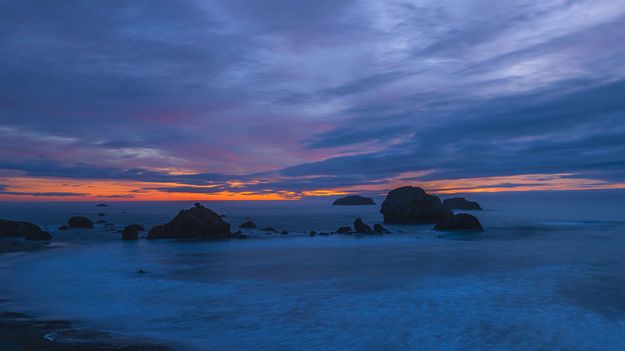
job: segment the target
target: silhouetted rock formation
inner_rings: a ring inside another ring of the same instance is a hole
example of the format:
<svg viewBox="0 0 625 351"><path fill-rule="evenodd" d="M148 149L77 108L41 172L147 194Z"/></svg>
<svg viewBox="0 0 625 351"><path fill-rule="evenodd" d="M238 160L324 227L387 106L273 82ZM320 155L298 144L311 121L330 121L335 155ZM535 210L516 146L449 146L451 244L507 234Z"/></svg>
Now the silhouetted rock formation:
<svg viewBox="0 0 625 351"><path fill-rule="evenodd" d="M81 216L73 216L75 217L71 217L68 221L68 226L71 228L86 228L90 229L93 228L93 222L89 219L85 217Z"/></svg>
<svg viewBox="0 0 625 351"><path fill-rule="evenodd" d="M373 232L372 228L363 222L361 218L357 218L354 223L354 228L356 233L369 234L373 233Z"/></svg>
<svg viewBox="0 0 625 351"><path fill-rule="evenodd" d="M0 238L16 237L20 237L24 238L28 240L48 240L52 239L50 233L44 231L38 226L29 222L21 221L16 221L6 220L0 219Z"/></svg>
<svg viewBox="0 0 625 351"><path fill-rule="evenodd" d="M124 228L122 232L122 239L125 240L138 240L139 238L139 231L137 227L132 225L129 225Z"/></svg>
<svg viewBox="0 0 625 351"><path fill-rule="evenodd" d="M440 221L434 228L434 230L441 231L457 231L478 232L482 232L483 228L479 221L475 216L468 214L459 214L448 217Z"/></svg>
<svg viewBox="0 0 625 351"><path fill-rule="evenodd" d="M443 205L437 196L427 194L422 188L409 186L393 189L387 196L383 203L380 211L384 217L384 223L436 223L445 218L453 215L452 211Z"/></svg>
<svg viewBox="0 0 625 351"><path fill-rule="evenodd" d="M251 221L248 221L243 223L238 227L241 228L255 228L257 227L255 223Z"/></svg>
<svg viewBox="0 0 625 351"><path fill-rule="evenodd" d="M360 205L375 205L374 201L370 198L357 195L350 195L352 196L348 196L341 198L338 199L333 202L333 205L341 205L345 206Z"/></svg>
<svg viewBox="0 0 625 351"><path fill-rule="evenodd" d="M339 228L338 228L336 232L339 234L349 234L353 233L351 227L347 226L343 226Z"/></svg>
<svg viewBox="0 0 625 351"><path fill-rule="evenodd" d="M467 200L463 197L454 197L456 198L451 198L443 200L443 205L449 209L472 210L482 210L481 206L476 202Z"/></svg>
<svg viewBox="0 0 625 351"><path fill-rule="evenodd" d="M127 225L126 228L131 228L135 229L140 232L145 230L144 226L139 224L130 224L132 225Z"/></svg>
<svg viewBox="0 0 625 351"><path fill-rule="evenodd" d="M171 238L190 238L213 239L221 239L230 238L232 235L230 231L230 225L226 222L216 213L196 202L193 208L180 211L176 217L167 224L154 226L148 233L148 239Z"/></svg>
<svg viewBox="0 0 625 351"><path fill-rule="evenodd" d="M96 207L108 207L108 205L103 203L99 203L101 204L97 204Z"/></svg>
<svg viewBox="0 0 625 351"><path fill-rule="evenodd" d="M373 232L379 234L384 234L382 233L389 232L380 224L374 224L373 228Z"/></svg>

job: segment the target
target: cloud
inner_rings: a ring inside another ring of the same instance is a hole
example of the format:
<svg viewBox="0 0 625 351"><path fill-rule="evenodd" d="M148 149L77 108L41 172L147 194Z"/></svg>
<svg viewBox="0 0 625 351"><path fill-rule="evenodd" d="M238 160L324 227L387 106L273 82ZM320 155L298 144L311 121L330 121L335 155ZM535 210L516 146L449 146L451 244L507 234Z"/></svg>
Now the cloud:
<svg viewBox="0 0 625 351"><path fill-rule="evenodd" d="M380 1L359 0L302 2L230 0L173 2L165 1L92 1L42 2L26 0L0 3L0 145L0 173L5 177L17 176L172 182L184 187L212 186L226 190L304 190L361 185L376 187L408 172L422 172L414 181L545 173L564 173L616 183L624 181L625 92L624 47L615 43L625 42L625 5L618 1L598 0L505 1ZM239 188L230 185L232 181L243 183Z"/></svg>

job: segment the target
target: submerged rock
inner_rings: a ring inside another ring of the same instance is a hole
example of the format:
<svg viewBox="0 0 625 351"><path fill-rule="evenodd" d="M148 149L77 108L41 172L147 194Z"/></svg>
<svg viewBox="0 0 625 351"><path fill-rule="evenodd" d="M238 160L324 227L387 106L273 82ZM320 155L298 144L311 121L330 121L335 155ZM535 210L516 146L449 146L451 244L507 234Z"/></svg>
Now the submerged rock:
<svg viewBox="0 0 625 351"><path fill-rule="evenodd" d="M278 232L275 228L271 227L267 227L261 230L263 230L263 231L276 233Z"/></svg>
<svg viewBox="0 0 625 351"><path fill-rule="evenodd" d="M374 232L373 231L372 228L363 222L361 218L357 218L354 223L354 228L356 233L366 234L370 234Z"/></svg>
<svg viewBox="0 0 625 351"><path fill-rule="evenodd" d="M241 228L255 228L257 227L255 223L251 221L247 221L243 223L238 227Z"/></svg>
<svg viewBox="0 0 625 351"><path fill-rule="evenodd" d="M372 198L365 197L357 195L350 195L352 196L348 196L341 198L338 199L333 202L333 205L351 206L356 205L375 205L375 203Z"/></svg>
<svg viewBox="0 0 625 351"><path fill-rule="evenodd" d="M24 238L28 240L48 240L53 239L48 231L44 231L38 226L32 223L24 221L16 221L6 220L0 219L0 238L16 237L20 237Z"/></svg>
<svg viewBox="0 0 625 351"><path fill-rule="evenodd" d="M338 228L336 232L339 234L349 234L353 233L352 228L348 226L343 226L339 228Z"/></svg>
<svg viewBox="0 0 625 351"><path fill-rule="evenodd" d="M73 216L75 217L71 217L68 221L68 226L71 228L86 228L90 229L93 228L93 222L89 219L85 217L81 216Z"/></svg>
<svg viewBox="0 0 625 351"><path fill-rule="evenodd" d="M108 205L104 203L99 203L101 204L97 204L96 207L108 207Z"/></svg>
<svg viewBox="0 0 625 351"><path fill-rule="evenodd" d="M473 215L467 214L462 213L448 217L440 221L434 228L434 230L441 231L458 231L477 232L481 232L484 230L481 224L477 218Z"/></svg>
<svg viewBox="0 0 625 351"><path fill-rule="evenodd" d="M279 233L282 235L288 235L289 234L287 230L283 230Z"/></svg>
<svg viewBox="0 0 625 351"><path fill-rule="evenodd" d="M99 220L94 223L96 224L105 224L108 222L104 220Z"/></svg>
<svg viewBox="0 0 625 351"><path fill-rule="evenodd" d="M443 205L449 209L472 210L482 210L481 206L476 202L467 200L463 197L454 197L456 198L451 198L443 200Z"/></svg>
<svg viewBox="0 0 625 351"><path fill-rule="evenodd" d="M107 215L104 213L98 213L99 218L100 217L103 217Z"/></svg>
<svg viewBox="0 0 625 351"><path fill-rule="evenodd" d="M166 224L153 227L148 234L148 239L171 238L190 238L213 239L223 239L231 237L230 226L223 218L213 211L205 207L197 202L192 208L180 211L176 217Z"/></svg>
<svg viewBox="0 0 625 351"><path fill-rule="evenodd" d="M380 211L384 217L384 223L436 223L445 218L453 215L452 211L443 205L440 199L436 196L428 194L421 188L409 186L393 189L387 196L383 203Z"/></svg>
<svg viewBox="0 0 625 351"><path fill-rule="evenodd" d="M60 231L65 231L69 230L69 227L66 225L61 225L59 228Z"/></svg>

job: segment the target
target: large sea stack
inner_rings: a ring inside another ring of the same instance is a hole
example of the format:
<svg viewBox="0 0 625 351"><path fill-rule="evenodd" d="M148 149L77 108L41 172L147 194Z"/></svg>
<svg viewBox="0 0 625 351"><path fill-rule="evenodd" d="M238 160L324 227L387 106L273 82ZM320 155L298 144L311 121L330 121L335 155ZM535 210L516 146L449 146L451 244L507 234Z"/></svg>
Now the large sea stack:
<svg viewBox="0 0 625 351"><path fill-rule="evenodd" d="M445 207L437 196L428 194L421 188L409 186L393 189L387 196L383 203L380 211L383 215L385 223L406 224L413 223L417 224L422 223L436 223L445 218L452 216L453 212L449 208Z"/></svg>
<svg viewBox="0 0 625 351"><path fill-rule="evenodd" d="M358 195L353 195L344 197L338 199L333 202L333 205L347 206L364 205L375 205L375 203L372 198L360 196Z"/></svg>
<svg viewBox="0 0 625 351"><path fill-rule="evenodd" d="M153 227L148 233L147 239L173 238L222 239L233 237L230 231L230 224L224 221L220 215L196 202L193 208L180 211L176 217L166 224Z"/></svg>

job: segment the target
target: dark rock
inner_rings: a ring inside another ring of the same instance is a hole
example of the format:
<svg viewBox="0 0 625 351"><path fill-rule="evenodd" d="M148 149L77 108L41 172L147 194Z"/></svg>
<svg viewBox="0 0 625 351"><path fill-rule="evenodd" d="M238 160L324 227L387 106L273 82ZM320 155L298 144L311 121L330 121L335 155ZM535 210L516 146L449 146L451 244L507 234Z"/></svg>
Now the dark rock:
<svg viewBox="0 0 625 351"><path fill-rule="evenodd" d="M255 228L257 227L255 223L251 221L247 221L247 222L243 223L238 227L240 228Z"/></svg>
<svg viewBox="0 0 625 351"><path fill-rule="evenodd" d="M145 274L148 272L146 271L145 271L141 269L137 271L137 273L141 274Z"/></svg>
<svg viewBox="0 0 625 351"><path fill-rule="evenodd" d="M69 227L66 225L61 225L59 228L60 231L65 231L69 230Z"/></svg>
<svg viewBox="0 0 625 351"><path fill-rule="evenodd" d="M384 217L384 223L436 223L445 218L454 215L449 208L445 207L437 196L427 194L423 189L418 187L407 186L394 189L387 196L383 203L380 211Z"/></svg>
<svg viewBox="0 0 625 351"><path fill-rule="evenodd" d="M196 202L193 208L180 211L176 217L166 224L153 227L148 234L148 239L171 238L190 238L213 239L223 239L231 237L230 225L226 222L216 213Z"/></svg>
<svg viewBox="0 0 625 351"><path fill-rule="evenodd" d="M472 210L482 210L481 206L476 202L467 200L463 197L454 197L456 198L451 198L443 200L443 205L449 209Z"/></svg>
<svg viewBox="0 0 625 351"><path fill-rule="evenodd" d="M104 220L103 220L99 220L94 223L96 224L104 224L108 222Z"/></svg>
<svg viewBox="0 0 625 351"><path fill-rule="evenodd" d="M461 213L463 214L457 214L446 218L440 221L434 228L434 230L441 231L457 231L478 232L482 232L483 228L478 219L474 215L467 214Z"/></svg>
<svg viewBox="0 0 625 351"><path fill-rule="evenodd" d="M138 228L134 225L129 225L124 228L122 232L122 239L125 240L138 240L139 238L139 232Z"/></svg>
<svg viewBox="0 0 625 351"><path fill-rule="evenodd" d="M311 237L315 237L313 236L317 235L317 232L313 230L311 230L310 232L309 230L309 236Z"/></svg>
<svg viewBox="0 0 625 351"><path fill-rule="evenodd" d="M347 226L343 226L339 228L338 228L336 232L339 234L351 234L353 232L351 228L352 227Z"/></svg>
<svg viewBox="0 0 625 351"><path fill-rule="evenodd" d="M140 232L145 230L144 226L139 224L129 224L131 225L127 225L126 228L132 228Z"/></svg>
<svg viewBox="0 0 625 351"><path fill-rule="evenodd" d="M97 204L96 207L108 207L108 205L103 203L99 203L101 204Z"/></svg>
<svg viewBox="0 0 625 351"><path fill-rule="evenodd" d="M71 217L68 221L68 226L71 228L93 228L93 222L89 219L85 217L79 216L74 216L76 217Z"/></svg>
<svg viewBox="0 0 625 351"><path fill-rule="evenodd" d="M99 218L100 217L103 217L107 215L104 213L98 213Z"/></svg>
<svg viewBox="0 0 625 351"><path fill-rule="evenodd" d="M285 235L289 234L288 231L284 230L282 230L280 234Z"/></svg>
<svg viewBox="0 0 625 351"><path fill-rule="evenodd" d="M20 237L24 238L28 240L48 240L52 239L50 233L44 231L38 226L29 222L21 221L16 221L6 220L0 219L0 238L16 237Z"/></svg>
<svg viewBox="0 0 625 351"><path fill-rule="evenodd" d="M317 234L321 236L326 236L331 235L329 233L325 232L321 232Z"/></svg>
<svg viewBox="0 0 625 351"><path fill-rule="evenodd" d="M350 195L352 196L348 196L341 198L338 199L333 202L333 205L341 205L345 206L360 205L375 205L375 203L372 198L365 197L357 195Z"/></svg>
<svg viewBox="0 0 625 351"><path fill-rule="evenodd" d="M354 228L355 232L363 234L368 234L373 233L373 232L372 228L363 222L361 218L357 218L354 223Z"/></svg>
<svg viewBox="0 0 625 351"><path fill-rule="evenodd" d="M244 234L239 234L241 235L237 235L236 238L236 239L243 240L248 238L248 236Z"/></svg>
<svg viewBox="0 0 625 351"><path fill-rule="evenodd" d="M381 234L388 232L381 224L374 224L373 229L374 233Z"/></svg>
<svg viewBox="0 0 625 351"><path fill-rule="evenodd" d="M276 233L278 232L275 228L271 227L266 227L268 228L264 228L263 231L271 232Z"/></svg>

